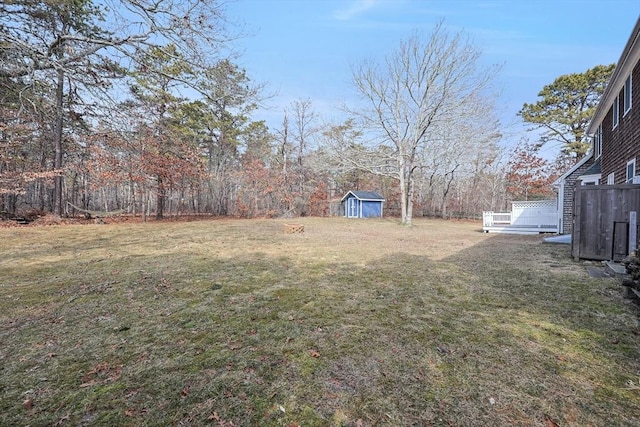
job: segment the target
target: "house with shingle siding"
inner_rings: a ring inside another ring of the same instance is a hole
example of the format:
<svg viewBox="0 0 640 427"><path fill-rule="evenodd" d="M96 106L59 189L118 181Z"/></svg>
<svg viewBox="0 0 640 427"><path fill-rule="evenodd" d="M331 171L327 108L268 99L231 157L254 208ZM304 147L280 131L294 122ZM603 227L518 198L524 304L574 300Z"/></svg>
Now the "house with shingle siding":
<svg viewBox="0 0 640 427"><path fill-rule="evenodd" d="M573 206L574 200L573 198L575 187L583 173L589 169L594 163L593 155L589 154L584 157L564 174L557 179L553 185L557 192L558 200L558 234L571 234L573 222Z"/></svg>
<svg viewBox="0 0 640 427"><path fill-rule="evenodd" d="M637 165L640 159L640 19L639 18L627 43L587 130L587 134L592 136L592 150L595 159L600 159L601 165L601 176L598 184L614 184L633 183L638 171Z"/></svg>
<svg viewBox="0 0 640 427"><path fill-rule="evenodd" d="M587 129L587 134L591 140L591 150L584 158L553 183L558 191L559 227L560 233L571 234L575 212L574 195L576 185L609 185L639 182L639 174L638 166L640 160L640 19L639 18L616 66Z"/></svg>

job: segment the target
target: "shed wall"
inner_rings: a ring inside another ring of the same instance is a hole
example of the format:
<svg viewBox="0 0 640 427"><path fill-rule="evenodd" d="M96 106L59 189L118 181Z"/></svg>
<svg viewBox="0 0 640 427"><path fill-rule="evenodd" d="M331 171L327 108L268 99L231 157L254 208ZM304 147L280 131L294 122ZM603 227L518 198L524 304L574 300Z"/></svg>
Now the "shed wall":
<svg viewBox="0 0 640 427"><path fill-rule="evenodd" d="M382 217L382 202L374 201L362 201L362 208L361 215L363 218L367 218Z"/></svg>

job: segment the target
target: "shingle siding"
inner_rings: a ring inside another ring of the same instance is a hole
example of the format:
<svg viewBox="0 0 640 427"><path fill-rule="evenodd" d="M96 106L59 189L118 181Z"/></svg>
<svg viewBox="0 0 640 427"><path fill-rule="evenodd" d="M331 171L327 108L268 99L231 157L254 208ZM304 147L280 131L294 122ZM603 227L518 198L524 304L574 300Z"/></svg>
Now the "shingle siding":
<svg viewBox="0 0 640 427"><path fill-rule="evenodd" d="M572 232L573 204L574 206L574 193L576 182L579 176L581 176L585 170L589 168L593 163L593 159L587 161L564 179L564 188L562 212L563 223L561 232L564 234L571 234Z"/></svg>
<svg viewBox="0 0 640 427"><path fill-rule="evenodd" d="M602 182L606 183L607 176L613 172L616 184L624 183L626 179L626 163L634 158L638 158L638 165L640 165L640 63L636 63L632 72L632 105L630 111L624 114L622 101L624 86L620 92L617 100L620 110L620 119L617 127L612 130L612 122L613 106L610 107L602 123L603 134L602 143Z"/></svg>

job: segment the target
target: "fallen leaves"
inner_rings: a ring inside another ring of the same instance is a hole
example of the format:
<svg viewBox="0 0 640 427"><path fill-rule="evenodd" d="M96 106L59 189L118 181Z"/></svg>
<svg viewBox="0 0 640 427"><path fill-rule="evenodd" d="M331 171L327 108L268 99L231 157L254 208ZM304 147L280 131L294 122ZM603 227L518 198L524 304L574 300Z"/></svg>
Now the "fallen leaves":
<svg viewBox="0 0 640 427"><path fill-rule="evenodd" d="M190 392L190 388L189 386L185 386L181 391L181 396L183 399L189 396Z"/></svg>
<svg viewBox="0 0 640 427"><path fill-rule="evenodd" d="M544 416L545 426L548 427L559 427L559 424L554 421L549 415L545 414Z"/></svg>
<svg viewBox="0 0 640 427"><path fill-rule="evenodd" d="M228 343L228 348L233 351L236 351L242 349L243 346L242 343L235 341L233 341Z"/></svg>
<svg viewBox="0 0 640 427"><path fill-rule="evenodd" d="M318 358L320 357L320 353L316 350L313 349L309 350L309 355L314 358Z"/></svg>
<svg viewBox="0 0 640 427"><path fill-rule="evenodd" d="M237 425L232 421L228 421L222 418L218 412L219 411L214 411L207 419L210 421L215 421L218 425L220 427L234 427Z"/></svg>
<svg viewBox="0 0 640 427"><path fill-rule="evenodd" d="M96 365L82 377L82 382L80 385L81 388L89 387L98 384L105 384L119 380L122 375L123 365L112 365L107 362L101 362Z"/></svg>
<svg viewBox="0 0 640 427"><path fill-rule="evenodd" d="M29 410L33 408L33 399L29 398L24 401L23 401L22 405L25 409Z"/></svg>
<svg viewBox="0 0 640 427"><path fill-rule="evenodd" d="M64 424L65 424L65 422L70 420L71 416L71 413L68 413L63 416L56 422L55 426L60 426Z"/></svg>

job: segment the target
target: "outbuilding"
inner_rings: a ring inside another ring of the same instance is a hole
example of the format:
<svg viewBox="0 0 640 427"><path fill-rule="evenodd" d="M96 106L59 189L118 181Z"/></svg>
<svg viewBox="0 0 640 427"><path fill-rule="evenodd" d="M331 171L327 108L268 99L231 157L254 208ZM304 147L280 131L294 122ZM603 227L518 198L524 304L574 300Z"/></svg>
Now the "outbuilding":
<svg viewBox="0 0 640 427"><path fill-rule="evenodd" d="M381 218L383 213L383 203L385 200L382 196L375 192L369 191L349 191L341 200L341 204L343 205L344 215L348 218Z"/></svg>

